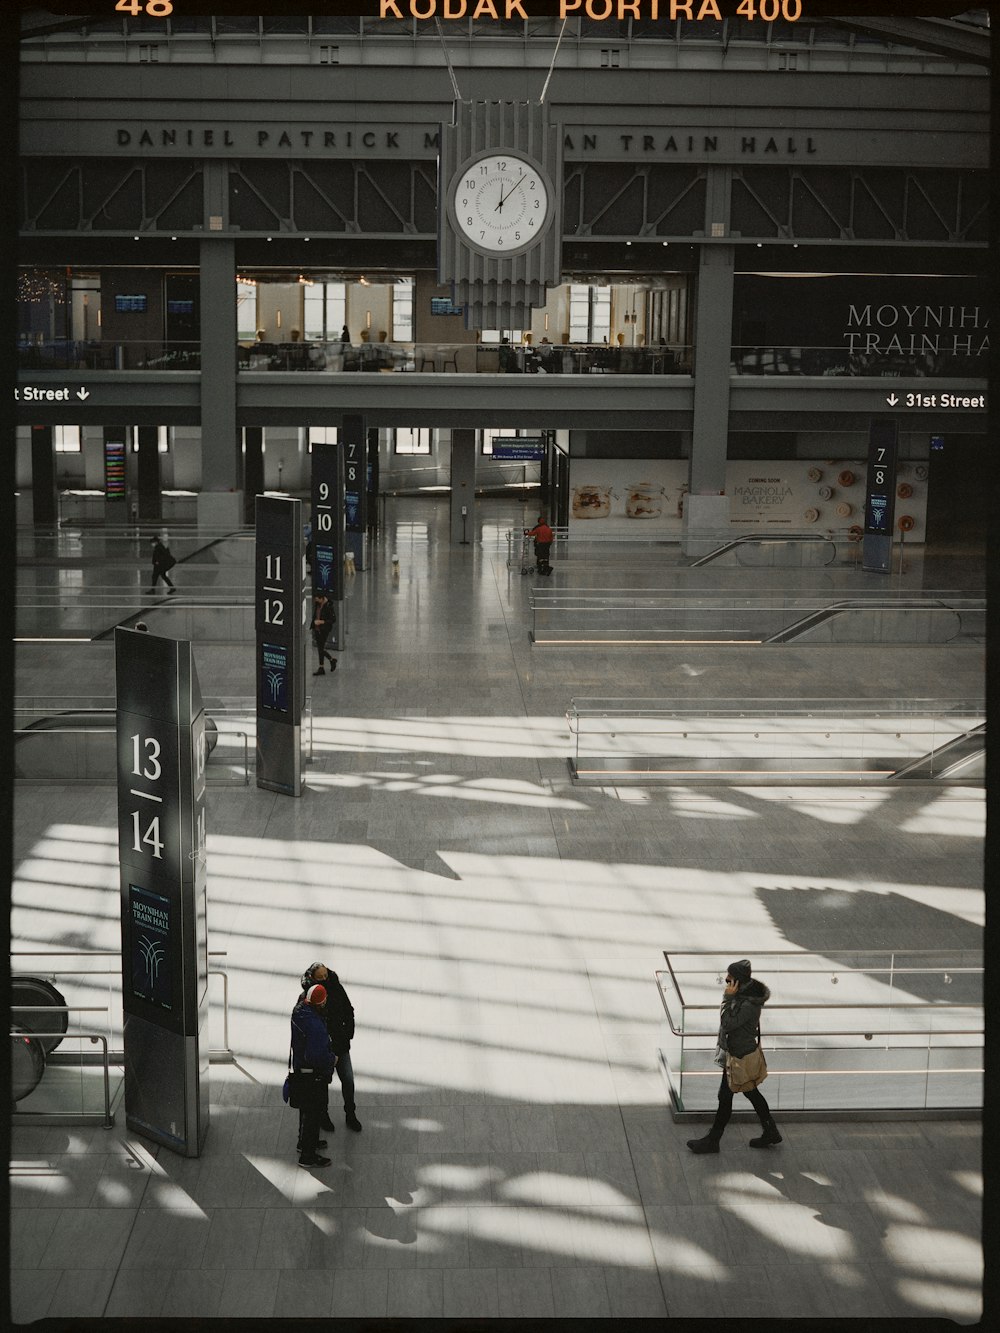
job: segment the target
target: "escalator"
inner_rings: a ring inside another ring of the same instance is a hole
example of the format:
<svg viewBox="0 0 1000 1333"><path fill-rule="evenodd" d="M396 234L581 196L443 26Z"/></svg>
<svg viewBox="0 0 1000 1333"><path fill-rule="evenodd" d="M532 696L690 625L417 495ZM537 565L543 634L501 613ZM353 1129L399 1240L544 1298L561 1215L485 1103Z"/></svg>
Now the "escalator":
<svg viewBox="0 0 1000 1333"><path fill-rule="evenodd" d="M740 551L754 547L759 547L775 551L779 548L794 548L799 558L786 563L791 567L829 565L835 562L837 557L837 546L834 540L814 534L796 534L787 532L777 536L764 536L745 533L727 542L690 563L690 568L697 568L717 561L729 553L736 552L736 563L740 564ZM802 558L805 545L817 551L824 559L808 560ZM829 550L819 550L824 546ZM750 565L755 562L742 562Z"/></svg>
<svg viewBox="0 0 1000 1333"><path fill-rule="evenodd" d="M934 750L904 765L891 774L889 780L973 781L985 779L986 722L951 740Z"/></svg>
<svg viewBox="0 0 1000 1333"><path fill-rule="evenodd" d="M958 611L941 601L928 599L876 599L868 598L833 602L806 615L763 640L762 644L784 644L801 638L839 617L859 612L890 611L922 611L930 613L949 612L949 616L935 615L933 622L934 633L919 639L911 637L898 640L874 639L844 640L850 642L952 642L962 631L962 620Z"/></svg>
<svg viewBox="0 0 1000 1333"><path fill-rule="evenodd" d="M65 998L52 982L44 978L32 976L12 977L10 988L12 1011L11 1018L11 1098L14 1103L23 1100L33 1092L44 1075L47 1057L58 1047L68 1029L68 1015ZM36 1032L48 1035L35 1036Z"/></svg>

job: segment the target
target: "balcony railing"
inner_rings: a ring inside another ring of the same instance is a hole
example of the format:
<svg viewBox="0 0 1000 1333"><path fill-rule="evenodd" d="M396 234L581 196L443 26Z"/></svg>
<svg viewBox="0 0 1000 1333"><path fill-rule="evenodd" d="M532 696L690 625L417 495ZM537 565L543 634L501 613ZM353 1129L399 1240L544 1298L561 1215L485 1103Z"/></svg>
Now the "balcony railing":
<svg viewBox="0 0 1000 1333"><path fill-rule="evenodd" d="M984 1044L982 955L976 950L903 950L887 947L877 951L834 951L818 954L785 949L753 953L754 971L774 992L764 1012L762 1041L770 1074L763 1091L775 1113L827 1119L842 1116L858 1119L937 1117L978 1112L982 1105ZM714 1060L726 958L740 949L718 951L664 951L665 967L655 973L662 1012L659 1058L669 1089L673 1117L687 1119L714 1112L721 1071ZM781 913L780 889L765 904L775 913Z"/></svg>
<svg viewBox="0 0 1000 1333"><path fill-rule="evenodd" d="M656 346L580 343L517 343L364 342L359 344L314 340L235 344L235 366L243 372L424 373L574 375L692 375L693 347L684 345ZM984 378L988 372L988 355L962 352L852 352L843 346L782 345L733 345L730 371L737 376L781 376L919 378ZM156 340L121 341L54 339L18 345L18 366L21 371L67 370L188 371L201 369L200 342Z"/></svg>
<svg viewBox="0 0 1000 1333"><path fill-rule="evenodd" d="M988 372L988 354L976 355L969 353L926 351L915 351L911 354L886 351L852 351L843 346L737 345L732 348L732 371L738 375L780 375L842 377L931 378L985 378Z"/></svg>
<svg viewBox="0 0 1000 1333"><path fill-rule="evenodd" d="M200 341L141 340L118 342L99 340L52 339L43 342L21 343L18 347L18 368L23 371L48 370L199 370L201 354Z"/></svg>

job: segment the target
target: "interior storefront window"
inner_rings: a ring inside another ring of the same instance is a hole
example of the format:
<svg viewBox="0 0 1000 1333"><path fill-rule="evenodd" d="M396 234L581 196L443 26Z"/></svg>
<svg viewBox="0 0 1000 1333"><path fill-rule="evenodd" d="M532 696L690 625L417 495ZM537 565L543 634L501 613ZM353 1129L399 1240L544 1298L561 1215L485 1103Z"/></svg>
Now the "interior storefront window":
<svg viewBox="0 0 1000 1333"><path fill-rule="evenodd" d="M53 431L54 449L56 453L80 453L82 449L81 440L81 428L77 426L54 426Z"/></svg>
<svg viewBox="0 0 1000 1333"><path fill-rule="evenodd" d="M397 455L431 455L431 432L429 428L396 428L393 433L393 452Z"/></svg>

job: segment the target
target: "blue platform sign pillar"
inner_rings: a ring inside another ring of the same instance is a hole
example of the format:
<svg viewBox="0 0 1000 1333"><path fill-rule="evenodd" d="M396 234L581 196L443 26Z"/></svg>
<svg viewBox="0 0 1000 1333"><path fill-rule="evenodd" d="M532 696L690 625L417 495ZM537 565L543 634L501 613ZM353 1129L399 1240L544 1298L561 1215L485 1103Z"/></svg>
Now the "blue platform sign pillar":
<svg viewBox="0 0 1000 1333"><path fill-rule="evenodd" d="M256 661L257 709L256 786L291 796L302 795L304 762L302 732L302 718L305 696L305 630L312 602L306 585L301 501L283 497L256 497Z"/></svg>
<svg viewBox="0 0 1000 1333"><path fill-rule="evenodd" d="M199 1157L209 1126L209 1056L205 786L206 746L204 710L190 643L117 627L115 637L118 820L125 1075L124 1099L127 1127L184 1156Z"/></svg>
<svg viewBox="0 0 1000 1333"><path fill-rule="evenodd" d="M862 569L871 572L889 573L891 569L898 434L897 422L887 419L873 419L869 428L869 448L866 484L862 554Z"/></svg>
<svg viewBox="0 0 1000 1333"><path fill-rule="evenodd" d="M313 552L312 569L312 595L323 591L335 607L336 619L333 634L333 644L337 650L343 650L346 636L344 570L345 534L344 475L344 457L341 445L313 442L311 457L311 521Z"/></svg>

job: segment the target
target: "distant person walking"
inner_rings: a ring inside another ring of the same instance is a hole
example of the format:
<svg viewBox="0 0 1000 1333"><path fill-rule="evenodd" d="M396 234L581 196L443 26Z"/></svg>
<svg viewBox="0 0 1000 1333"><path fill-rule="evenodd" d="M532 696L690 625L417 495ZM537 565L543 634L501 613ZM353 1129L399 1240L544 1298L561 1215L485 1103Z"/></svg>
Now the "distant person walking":
<svg viewBox="0 0 1000 1333"><path fill-rule="evenodd" d="M701 1138L687 1141L687 1146L695 1153L718 1153L720 1140L732 1113L734 1092L741 1091L750 1100L761 1122L764 1133L748 1142L752 1148L765 1148L783 1142L768 1105L757 1086L768 1074L760 1051L760 1011L771 996L768 987L753 977L750 960L742 959L729 965L721 1008L717 1060L724 1063L718 1098L719 1106L713 1123L707 1135Z"/></svg>
<svg viewBox="0 0 1000 1333"><path fill-rule="evenodd" d="M552 571L550 560L550 553L554 535L544 516L539 516L536 526L530 530L526 530L526 535L534 537L534 548L537 572L545 576L550 576Z"/></svg>
<svg viewBox="0 0 1000 1333"><path fill-rule="evenodd" d="M175 587L169 576L169 571L177 562L169 548L160 538L154 537L151 541L151 558L152 564L151 585L149 591L149 596L155 593L158 579L162 578L167 587L170 594L176 591Z"/></svg>
<svg viewBox="0 0 1000 1333"><path fill-rule="evenodd" d="M325 592L321 591L314 596L314 615L312 623L312 635L319 657L318 668L312 675L325 674L324 661L329 662L331 673L337 668L337 660L326 651L326 644L335 622L335 615L333 606Z"/></svg>
<svg viewBox="0 0 1000 1333"><path fill-rule="evenodd" d="M310 986L296 1005L291 1017L291 1067L295 1072L306 1076L307 1083L305 1093L300 1099L298 1148L300 1165L307 1167L324 1167L330 1165L330 1159L320 1155L319 1148L326 1146L326 1141L319 1138L321 1122L327 1102L328 1086L332 1079L336 1058L331 1049L324 1014L327 1003L327 991L323 985L315 984Z"/></svg>
<svg viewBox="0 0 1000 1333"><path fill-rule="evenodd" d="M346 1125L355 1132L361 1132L362 1126L356 1114L354 1076L350 1053L350 1044L355 1032L355 1017L353 1007L336 973L328 969L324 963L316 962L308 968L301 980L304 994L314 984L319 983L326 988L328 999L325 1016L331 1047L336 1057L336 1070L341 1083ZM331 1132L334 1128L327 1111L326 1119L321 1121L321 1128Z"/></svg>

